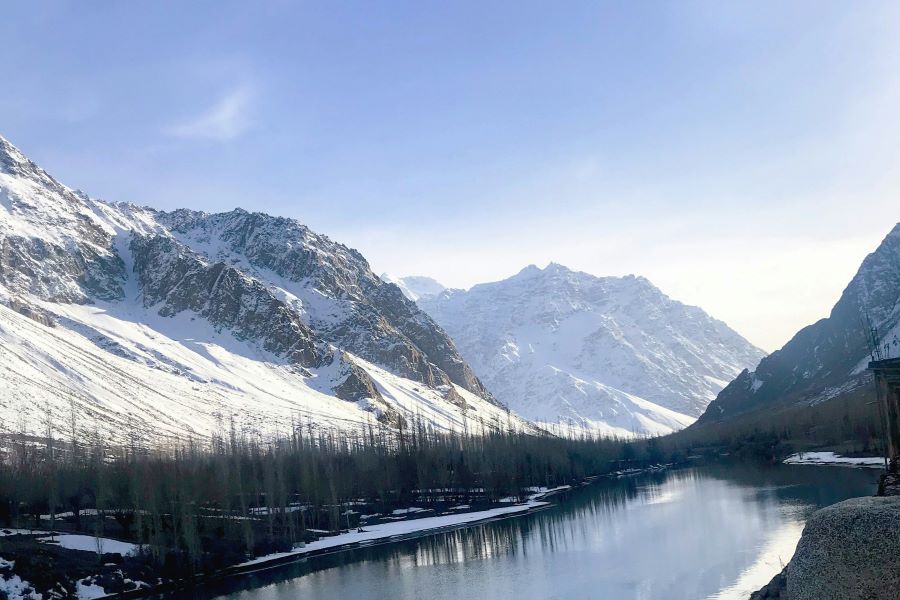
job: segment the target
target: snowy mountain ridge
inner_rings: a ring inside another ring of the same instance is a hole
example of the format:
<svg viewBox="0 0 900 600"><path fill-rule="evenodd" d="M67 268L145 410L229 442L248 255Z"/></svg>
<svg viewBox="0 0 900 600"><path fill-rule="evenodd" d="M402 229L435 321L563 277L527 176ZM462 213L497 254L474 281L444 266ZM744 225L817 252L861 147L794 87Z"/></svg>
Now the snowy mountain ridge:
<svg viewBox="0 0 900 600"><path fill-rule="evenodd" d="M880 339L878 351L884 359L900 357L900 222L891 230L876 249L865 258L827 317L802 329L780 349L762 360L756 368L742 373L724 389L701 417L700 424L728 420L739 415L779 404L818 404L861 389L872 384L871 374L866 368L874 353L867 331L870 326L875 328Z"/></svg>
<svg viewBox="0 0 900 600"><path fill-rule="evenodd" d="M688 426L729 381L744 369L755 366L765 354L721 322L710 317L700 309L673 301L643 277L597 277L552 263L543 269L531 265L504 281L476 285L469 290L447 290L437 296L420 299L419 304L454 338L463 356L496 397L523 416L541 423L581 427L615 435L663 434Z"/></svg>
<svg viewBox="0 0 900 600"><path fill-rule="evenodd" d="M367 422L392 427L416 417L441 429L528 425L498 405L459 355L450 337L396 287L379 279L358 252L315 233L296 221L240 210L215 215L183 209L168 213L126 204L100 201L59 183L0 136L0 382L0 429L35 429L37 405L57 417L73 413L119 437L127 426L147 437L153 430L176 436L207 435L232 418L267 430L288 428L299 419L319 425L355 427Z"/></svg>
<svg viewBox="0 0 900 600"><path fill-rule="evenodd" d="M435 279L425 276L416 276L396 277L387 273L383 273L380 277L385 281L397 285L408 299L413 301L417 301L422 298L439 294L447 288Z"/></svg>

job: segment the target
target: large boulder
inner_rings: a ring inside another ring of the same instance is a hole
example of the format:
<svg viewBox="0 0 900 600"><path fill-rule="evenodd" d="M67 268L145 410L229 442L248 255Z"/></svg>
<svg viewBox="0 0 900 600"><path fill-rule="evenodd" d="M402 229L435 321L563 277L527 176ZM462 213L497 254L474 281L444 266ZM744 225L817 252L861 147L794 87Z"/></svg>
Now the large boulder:
<svg viewBox="0 0 900 600"><path fill-rule="evenodd" d="M896 600L900 595L900 496L886 497L870 497L851 499L817 511L808 521L794 556L783 573L783 583L775 580L752 598L777 598L785 600Z"/></svg>

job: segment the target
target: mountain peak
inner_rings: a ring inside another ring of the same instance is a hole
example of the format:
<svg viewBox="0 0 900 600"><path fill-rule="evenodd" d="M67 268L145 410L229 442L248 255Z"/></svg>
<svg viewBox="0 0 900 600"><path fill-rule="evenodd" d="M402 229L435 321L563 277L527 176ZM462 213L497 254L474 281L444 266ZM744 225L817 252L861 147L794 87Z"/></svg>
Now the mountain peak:
<svg viewBox="0 0 900 600"><path fill-rule="evenodd" d="M420 413L437 427L464 429L469 411L488 421L507 417L459 355L451 339L423 311L377 279L362 254L316 233L296 220L237 209L216 214L184 209L166 212L93 199L56 181L5 139L0 139L0 266L0 346L22 348L23 353L0 353L0 371L27 374L9 384L15 397L46 398L58 413L71 396L81 412L93 412L101 405L111 432L120 429L120 408L135 411L148 431L162 426L168 431L207 433L214 427L205 399L213 397L224 412L264 420L302 413L324 424L353 427L374 417L391 426ZM54 328L26 318L39 303ZM0 421L11 420L15 405L0 406ZM412 282L444 288L429 278L409 278ZM7 305L10 297L26 308L22 312ZM182 399L175 408L168 400Z"/></svg>
<svg viewBox="0 0 900 600"><path fill-rule="evenodd" d="M14 145L1 135L0 137L0 172L15 175L20 175L30 171L41 170L30 160Z"/></svg>
<svg viewBox="0 0 900 600"><path fill-rule="evenodd" d="M452 336L461 353L497 398L525 417L544 422L572 419L579 424L584 419L599 430L628 436L633 429L644 434L660 434L684 427L699 415L725 383L746 368L753 368L764 354L723 323L695 308L673 301L641 276L599 278L552 262L542 269L532 264L506 280L475 285L470 290L423 299L419 304Z"/></svg>
<svg viewBox="0 0 900 600"><path fill-rule="evenodd" d="M554 262L550 262L544 270L545 273L555 274L566 273L570 273L574 271L565 266L559 263Z"/></svg>
<svg viewBox="0 0 900 600"><path fill-rule="evenodd" d="M523 277L523 278L539 276L543 275L548 276L563 274L573 273L574 271L559 263L551 261L543 269L534 264L530 264L519 271L514 277Z"/></svg>
<svg viewBox="0 0 900 600"><path fill-rule="evenodd" d="M383 281L396 285L407 298L415 302L423 298L440 294L448 288L433 278L426 276L413 276L397 277L387 273L382 273L380 277Z"/></svg>

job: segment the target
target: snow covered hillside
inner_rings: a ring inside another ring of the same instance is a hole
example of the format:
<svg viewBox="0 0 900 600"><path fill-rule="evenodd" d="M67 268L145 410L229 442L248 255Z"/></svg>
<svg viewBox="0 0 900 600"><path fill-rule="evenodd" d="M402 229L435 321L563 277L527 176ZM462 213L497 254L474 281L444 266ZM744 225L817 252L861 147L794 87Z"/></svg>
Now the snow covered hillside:
<svg viewBox="0 0 900 600"><path fill-rule="evenodd" d="M165 213L131 205L103 202L60 184L0 136L0 431L36 431L49 413L59 424L74 422L83 429L101 429L115 437L204 436L233 422L262 431L286 430L294 422L353 428L368 422L394 427L417 416L438 428L529 427L499 406L460 356L449 336L394 285L381 281L358 252L315 233L298 222L240 210L214 215L186 210Z"/></svg>
<svg viewBox="0 0 900 600"><path fill-rule="evenodd" d="M557 423L620 435L664 434L685 427L698 417L718 392L745 368L753 368L765 354L741 336L700 309L671 300L644 278L631 276L599 278L554 264L542 269L531 265L509 279L474 286L470 291L450 290L418 302L454 339L464 357L495 396L523 417L545 423Z"/></svg>
<svg viewBox="0 0 900 600"><path fill-rule="evenodd" d="M397 285L409 300L416 301L422 298L439 294L447 288L433 278L422 276L395 277L387 273L383 273L380 278L387 282Z"/></svg>

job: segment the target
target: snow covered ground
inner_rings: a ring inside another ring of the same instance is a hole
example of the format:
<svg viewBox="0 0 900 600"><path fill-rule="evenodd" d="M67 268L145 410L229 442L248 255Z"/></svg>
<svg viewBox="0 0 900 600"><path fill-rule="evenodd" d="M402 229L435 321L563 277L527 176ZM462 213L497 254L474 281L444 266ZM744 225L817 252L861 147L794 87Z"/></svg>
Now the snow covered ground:
<svg viewBox="0 0 900 600"><path fill-rule="evenodd" d="M97 552L99 544L100 552L126 555L135 555L139 549L138 545L108 538L97 538L93 536L73 534L62 534L37 539L44 544L54 544L66 549L93 552ZM0 592L5 592L7 600L44 600L44 595L33 591L29 582L14 574L15 562L0 558ZM93 600L107 596L105 589L90 578L76 581L76 592L79 600ZM26 535L49 535L49 532L23 529L0 529L0 536L5 536L21 534ZM11 571L5 576L1 573L5 571ZM141 587L147 585L138 582Z"/></svg>
<svg viewBox="0 0 900 600"><path fill-rule="evenodd" d="M879 457L843 457L833 452L821 451L819 452L807 452L792 455L783 461L786 464L826 465L884 468L884 459Z"/></svg>
<svg viewBox="0 0 900 600"><path fill-rule="evenodd" d="M62 534L51 537L41 538L38 541L45 543L52 543L67 549L94 552L98 552L98 546L101 553L111 553L123 555L123 556L136 554L139 549L139 545L106 538L97 538L93 536L73 534Z"/></svg>
<svg viewBox="0 0 900 600"><path fill-rule="evenodd" d="M364 526L362 532L350 532L323 538L291 551L262 556L238 565L239 568L263 564L288 557L299 556L323 550L334 549L351 544L370 544L404 536L472 524L494 518L512 516L525 513L550 504L539 499L569 488L569 485L560 487L542 491L531 495L525 503L479 511L430 517Z"/></svg>
<svg viewBox="0 0 900 600"><path fill-rule="evenodd" d="M0 304L0 379L8 384L0 387L0 419L11 426L36 432L47 408L67 427L72 410L83 429L98 424L111 436L152 436L156 442L166 437L207 436L234 419L238 426L268 433L288 431L293 419L319 426L350 429L374 422L374 416L360 404L337 399L319 379L328 373L303 374L284 362L186 312L167 319L131 302L99 303L88 305L44 303L40 305L61 324L50 328ZM375 365L351 356L373 379L387 404L409 419L419 417L443 430L476 431L481 424L507 426L509 416L500 408L457 386L456 391L470 404L467 416L437 390L391 374ZM526 426L520 419L513 418L520 428ZM24 404L19 401L23 396L32 400Z"/></svg>
<svg viewBox="0 0 900 600"><path fill-rule="evenodd" d="M23 529L0 529L0 537L8 536L13 535L49 535L50 532L46 531L39 530Z"/></svg>
<svg viewBox="0 0 900 600"><path fill-rule="evenodd" d="M0 592L5 593L5 597L9 600L42 600L42 595L34 592L30 585L27 581L23 581L18 575L12 575L7 578L0 574ZM14 567L14 563L0 558L0 570L8 569Z"/></svg>

